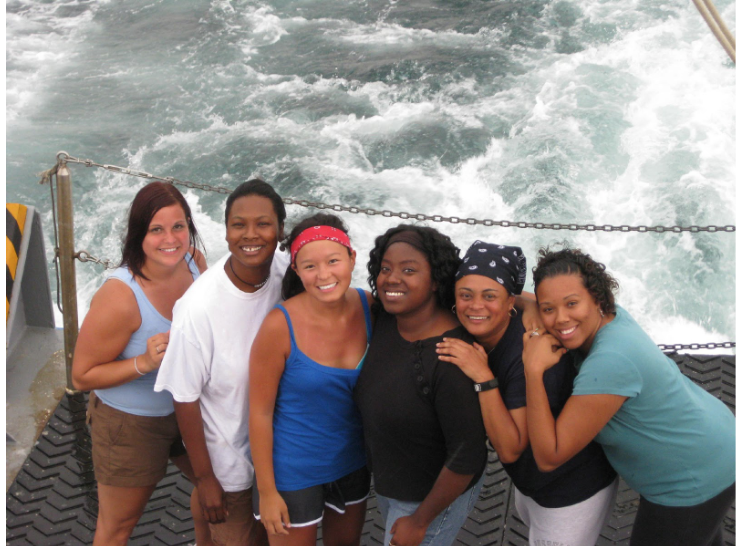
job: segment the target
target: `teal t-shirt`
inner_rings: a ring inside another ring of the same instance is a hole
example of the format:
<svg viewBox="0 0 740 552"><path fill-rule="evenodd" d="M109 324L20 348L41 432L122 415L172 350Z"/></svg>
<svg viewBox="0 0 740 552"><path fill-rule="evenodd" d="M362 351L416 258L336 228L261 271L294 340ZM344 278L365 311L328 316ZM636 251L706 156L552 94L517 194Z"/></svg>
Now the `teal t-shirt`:
<svg viewBox="0 0 740 552"><path fill-rule="evenodd" d="M651 502L666 506L693 506L712 498L735 482L735 417L727 406L683 375L674 361L663 354L650 338L624 309L618 306L615 319L597 332L589 354L584 358L576 353L577 374L572 395L611 394L629 397L596 437L614 468L630 486Z"/></svg>

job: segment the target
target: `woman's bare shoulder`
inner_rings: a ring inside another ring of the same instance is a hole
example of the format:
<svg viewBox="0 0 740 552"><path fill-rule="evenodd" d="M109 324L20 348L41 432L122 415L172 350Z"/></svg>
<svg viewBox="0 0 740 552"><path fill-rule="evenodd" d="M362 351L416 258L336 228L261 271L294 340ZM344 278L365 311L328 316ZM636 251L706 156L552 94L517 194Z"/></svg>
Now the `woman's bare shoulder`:
<svg viewBox="0 0 740 552"><path fill-rule="evenodd" d="M108 278L93 296L85 322L96 325L106 323L103 321L112 321L123 329L134 331L141 325L141 316L136 298L132 289L122 281L115 278Z"/></svg>

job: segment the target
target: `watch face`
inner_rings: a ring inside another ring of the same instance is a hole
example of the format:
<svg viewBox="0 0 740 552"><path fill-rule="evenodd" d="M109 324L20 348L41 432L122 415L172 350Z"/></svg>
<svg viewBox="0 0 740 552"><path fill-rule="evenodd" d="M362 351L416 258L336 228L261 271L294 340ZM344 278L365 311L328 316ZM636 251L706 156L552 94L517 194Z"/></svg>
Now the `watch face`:
<svg viewBox="0 0 740 552"><path fill-rule="evenodd" d="M481 384L476 384L478 383L474 384L474 389L476 392L480 392L481 390Z"/></svg>

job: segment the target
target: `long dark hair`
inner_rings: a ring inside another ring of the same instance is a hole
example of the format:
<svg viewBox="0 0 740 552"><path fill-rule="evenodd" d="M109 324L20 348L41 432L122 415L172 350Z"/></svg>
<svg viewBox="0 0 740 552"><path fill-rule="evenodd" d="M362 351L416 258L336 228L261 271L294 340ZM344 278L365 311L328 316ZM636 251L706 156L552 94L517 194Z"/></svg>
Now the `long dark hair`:
<svg viewBox="0 0 740 552"><path fill-rule="evenodd" d="M146 260L142 245L147 233L152 219L160 209L177 204L181 206L185 214L189 232L190 247L194 249L198 247L205 253L205 248L193 221L190 207L181 192L171 183L156 181L144 186L136 195L130 207L129 212L127 230L122 247L122 258L120 266L127 266L135 276L148 280L141 270Z"/></svg>
<svg viewBox="0 0 740 552"><path fill-rule="evenodd" d="M293 242L303 231L314 226L329 226L340 230L349 235L349 232L344 222L338 217L332 214L318 213L302 220L294 227L285 241L281 246L281 249L289 251ZM302 282L296 271L292 263L286 272L282 282L282 299L286 300L306 290ZM351 256L351 250L347 251Z"/></svg>
<svg viewBox="0 0 740 552"><path fill-rule="evenodd" d="M376 238L375 247L371 250L367 267L369 273L368 282L375 300L374 307L382 310L382 302L378 299L377 280L380 273L382 260L388 247L388 243L391 237L400 232L407 231L413 231L419 236L423 249L419 250L425 256L431 267L431 279L437 285L436 298L438 306L444 309L449 309L455 304L454 291L455 280L454 278L460 263L460 251L449 237L430 227L402 224L388 230L382 235Z"/></svg>
<svg viewBox="0 0 740 552"><path fill-rule="evenodd" d="M539 249L537 266L533 270L533 275L535 294L541 281L560 275L580 275L584 286L605 314L616 314L616 308L614 294L619 288L618 282L606 270L605 265L596 261L589 255L578 249L566 247L560 250L552 251L548 248Z"/></svg>

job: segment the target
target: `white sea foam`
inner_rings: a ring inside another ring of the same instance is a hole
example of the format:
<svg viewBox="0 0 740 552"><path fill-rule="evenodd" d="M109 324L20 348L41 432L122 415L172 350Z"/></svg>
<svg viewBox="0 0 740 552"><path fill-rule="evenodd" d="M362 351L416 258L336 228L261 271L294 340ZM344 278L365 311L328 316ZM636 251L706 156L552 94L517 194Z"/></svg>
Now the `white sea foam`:
<svg viewBox="0 0 740 552"><path fill-rule="evenodd" d="M512 221L645 225L733 224L735 199L735 71L693 6L619 0L549 2L540 16L529 19L527 31L541 39L538 46L512 39L512 29L494 22L470 32L448 28L426 29L395 21L396 3L373 18L366 5L348 3L335 11L312 3L279 7L268 2L239 5L224 1L179 5L200 22L191 40L179 43L159 60L153 55L88 69L83 61L119 10L115 3L85 4L77 16L55 18L56 4L26 3L8 15L7 113L11 146L17 132L28 132L24 120L42 113L62 69L75 71L90 93L90 122L104 144L81 139L108 163L122 158L132 167L189 180L192 169L203 182L232 186L256 174L284 186L293 197L396 211ZM566 238L603 261L621 282L619 300L659 343L729 340L735 331L733 234L684 234L590 233L444 224L439 226L464 250L475 238L522 246L532 267L538 247ZM118 257L122 217L134 193L130 178L98 171L78 179L83 213L77 239L103 257ZM221 200L187 192L212 261L224 251ZM344 214L363 259L376 236L401 220ZM129 19L166 17L170 3L132 3L121 9ZM87 302L103 278L98 268L86 263L79 268L81 304ZM76 143L85 125L69 120L58 141ZM301 74L293 59L281 59L292 43L305 50L292 53L312 68ZM735 5L727 0L716 3L728 22L734 21ZM467 72L450 70L451 51L458 55ZM466 55L479 61L491 57L491 67L468 65ZM289 207L290 222L306 214L301 207ZM359 262L355 284L364 285L364 262ZM145 85L154 72L162 93ZM140 93L124 104L127 87ZM117 95L99 100L95 91ZM95 19L101 9L108 19Z"/></svg>
<svg viewBox="0 0 740 552"><path fill-rule="evenodd" d="M32 108L32 102L42 100L44 96L38 92L46 87L42 86L44 79L51 79L55 73L65 66L66 62L77 55L77 48L94 15L95 6L87 7L74 17L58 17L60 6L56 4L41 4L34 2L19 1L14 3L14 11L7 10L5 21L6 49L6 124L13 124L20 114Z"/></svg>

